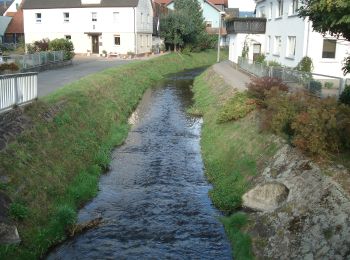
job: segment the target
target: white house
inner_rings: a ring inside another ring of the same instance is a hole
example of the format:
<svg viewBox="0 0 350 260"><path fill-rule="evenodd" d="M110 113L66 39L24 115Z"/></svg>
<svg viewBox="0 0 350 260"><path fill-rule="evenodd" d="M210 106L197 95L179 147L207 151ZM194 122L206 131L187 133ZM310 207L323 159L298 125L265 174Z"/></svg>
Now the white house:
<svg viewBox="0 0 350 260"><path fill-rule="evenodd" d="M45 38L51 39L60 38L65 38L69 39L73 42L76 53L85 53L100 54L104 51L111 53L125 54L131 52L138 54L146 53L151 51L153 26L153 9L151 0L46 0L27 0L23 3L24 17L24 30L26 43L28 43Z"/></svg>
<svg viewBox="0 0 350 260"><path fill-rule="evenodd" d="M295 67L304 56L308 56L312 59L314 66L313 72L333 76L344 77L341 69L344 58L350 51L350 42L343 39L337 39L328 35L325 36L312 30L312 23L307 19L300 18L298 15L298 9L301 5L301 1L295 0L257 0L256 12L258 17L266 17L267 21L265 39L264 43L267 60L274 60L284 65L291 67Z"/></svg>

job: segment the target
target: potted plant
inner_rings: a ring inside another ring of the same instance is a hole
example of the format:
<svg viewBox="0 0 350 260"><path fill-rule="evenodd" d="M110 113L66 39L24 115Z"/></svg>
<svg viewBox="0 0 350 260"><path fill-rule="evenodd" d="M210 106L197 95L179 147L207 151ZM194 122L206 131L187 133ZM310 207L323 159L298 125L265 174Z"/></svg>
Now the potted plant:
<svg viewBox="0 0 350 260"><path fill-rule="evenodd" d="M107 57L107 51L105 50L102 51L102 56L105 57Z"/></svg>

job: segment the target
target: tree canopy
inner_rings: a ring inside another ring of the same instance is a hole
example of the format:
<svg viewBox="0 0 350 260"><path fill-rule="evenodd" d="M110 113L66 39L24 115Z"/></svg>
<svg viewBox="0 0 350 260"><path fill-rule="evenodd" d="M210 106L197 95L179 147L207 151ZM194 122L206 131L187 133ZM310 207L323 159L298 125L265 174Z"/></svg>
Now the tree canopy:
<svg viewBox="0 0 350 260"><path fill-rule="evenodd" d="M205 25L201 7L198 0L174 0L174 10L167 15L161 18L160 27L160 33L161 37L165 39L165 43L169 44L174 46L174 49L181 48L185 46L190 46L195 48L200 46L204 46L207 41L208 43L208 37L207 33L205 29Z"/></svg>
<svg viewBox="0 0 350 260"><path fill-rule="evenodd" d="M300 9L299 14L303 17L308 17L312 21L314 30L324 34L328 33L331 35L339 37L343 37L350 42L350 0L303 0L303 5ZM345 74L350 72L350 56L345 59L345 62L343 70Z"/></svg>

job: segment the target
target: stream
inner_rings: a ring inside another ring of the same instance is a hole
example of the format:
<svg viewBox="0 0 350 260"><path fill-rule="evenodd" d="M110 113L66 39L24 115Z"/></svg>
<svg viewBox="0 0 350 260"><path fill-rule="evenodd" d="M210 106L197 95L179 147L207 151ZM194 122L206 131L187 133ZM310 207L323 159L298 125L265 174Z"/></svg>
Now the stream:
<svg viewBox="0 0 350 260"><path fill-rule="evenodd" d="M219 220L220 214L213 206L208 196L208 192L211 188L204 175L200 146L202 119L188 115L185 110L191 105L193 96L190 88L194 78L203 70L192 70L169 76L168 80L156 87L147 90L138 107L129 120L132 126L125 144L114 150L112 155L111 170L105 175L101 177L98 196L80 210L78 218L79 223L99 217L103 218L102 225L67 241L49 254L47 259L232 259L231 247Z"/></svg>

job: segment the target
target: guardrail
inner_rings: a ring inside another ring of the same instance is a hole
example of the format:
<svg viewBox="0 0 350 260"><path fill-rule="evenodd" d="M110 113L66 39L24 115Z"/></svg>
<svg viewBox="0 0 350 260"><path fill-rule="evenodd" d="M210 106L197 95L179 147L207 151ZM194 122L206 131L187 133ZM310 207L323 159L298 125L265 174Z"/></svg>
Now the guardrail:
<svg viewBox="0 0 350 260"><path fill-rule="evenodd" d="M31 72L29 73L25 73L2 75L0 77L0 113L14 106L24 104L32 101L37 98L37 72Z"/></svg>
<svg viewBox="0 0 350 260"><path fill-rule="evenodd" d="M288 85L290 89L304 89L309 91L310 93L320 97L327 97L332 96L339 97L344 89L346 84L350 79L345 79L328 75L319 74L315 73L309 73L291 69L290 68L280 67L267 66L266 64L257 63L247 59L239 58L238 62L238 66L243 70L248 72L258 77L273 77L278 78Z"/></svg>

